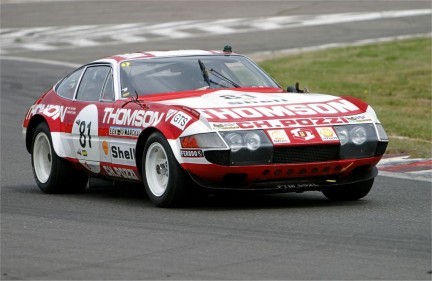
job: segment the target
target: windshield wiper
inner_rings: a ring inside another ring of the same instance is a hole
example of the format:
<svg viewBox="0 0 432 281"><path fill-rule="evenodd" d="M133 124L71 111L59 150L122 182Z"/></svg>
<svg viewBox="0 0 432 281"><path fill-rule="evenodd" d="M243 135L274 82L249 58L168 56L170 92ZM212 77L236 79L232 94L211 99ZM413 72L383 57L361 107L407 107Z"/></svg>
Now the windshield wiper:
<svg viewBox="0 0 432 281"><path fill-rule="evenodd" d="M211 73L217 77L221 78L220 79L230 83L231 84L236 87L241 87L236 84L221 74L220 74L213 69L212 68L209 72L206 68L203 62L199 59L198 62L199 63L202 74L206 83L211 87L211 84L214 84L224 88L228 88L228 86L224 85L214 81L209 78L208 73ZM216 74L214 73L217 73L222 76L222 78L220 77Z"/></svg>
<svg viewBox="0 0 432 281"><path fill-rule="evenodd" d="M210 69L210 73L211 73L222 80L224 80L224 81L229 83L236 88L240 88L241 86L236 83L228 78L222 74L213 69Z"/></svg>
<svg viewBox="0 0 432 281"><path fill-rule="evenodd" d="M138 98L138 94L136 90L135 91L136 97L131 96L131 99L125 102L121 107L122 108L126 106L126 105L130 103L134 103L138 105L144 109L148 109L149 108L145 105L144 101L139 100Z"/></svg>
<svg viewBox="0 0 432 281"><path fill-rule="evenodd" d="M209 78L208 73L205 66L201 60L199 58L198 61L203 77L205 81L209 86L209 87L211 86L211 82Z"/></svg>

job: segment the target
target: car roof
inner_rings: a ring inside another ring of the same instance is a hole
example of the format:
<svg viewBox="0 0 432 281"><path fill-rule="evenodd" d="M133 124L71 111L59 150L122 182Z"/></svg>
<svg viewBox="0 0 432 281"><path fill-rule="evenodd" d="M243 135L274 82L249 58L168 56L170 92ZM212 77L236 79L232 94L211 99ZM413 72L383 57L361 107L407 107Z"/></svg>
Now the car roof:
<svg viewBox="0 0 432 281"><path fill-rule="evenodd" d="M227 55L227 54L231 55L236 53L230 52L225 52L221 50L170 50L168 51L148 51L120 54L107 57L94 61L95 62L103 62L115 60L117 62L134 59L147 59L169 57L175 57L196 56L200 56L223 55Z"/></svg>

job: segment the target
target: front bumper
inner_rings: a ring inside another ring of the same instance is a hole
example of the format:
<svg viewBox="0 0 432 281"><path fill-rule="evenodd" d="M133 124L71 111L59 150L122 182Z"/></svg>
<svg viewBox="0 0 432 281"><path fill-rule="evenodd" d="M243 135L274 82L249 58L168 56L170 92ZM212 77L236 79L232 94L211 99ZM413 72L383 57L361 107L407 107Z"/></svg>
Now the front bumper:
<svg viewBox="0 0 432 281"><path fill-rule="evenodd" d="M224 166L216 165L184 164L182 165L189 173L192 179L199 185L208 188L216 189L239 190L254 190L284 192L299 192L313 190L321 190L325 187L349 184L368 180L374 178L377 174L376 164L378 163L381 157L373 157L371 158L341 160L328 162L293 164L278 164L243 166Z"/></svg>

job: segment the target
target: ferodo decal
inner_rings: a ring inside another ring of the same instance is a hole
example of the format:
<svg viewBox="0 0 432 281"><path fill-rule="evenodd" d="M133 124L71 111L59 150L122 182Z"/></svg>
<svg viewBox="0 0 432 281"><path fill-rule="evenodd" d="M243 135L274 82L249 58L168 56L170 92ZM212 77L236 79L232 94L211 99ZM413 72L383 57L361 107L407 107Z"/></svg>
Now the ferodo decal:
<svg viewBox="0 0 432 281"><path fill-rule="evenodd" d="M149 110L148 111L140 109L141 110L135 110L123 108L105 108L102 123L106 124L139 127L144 127L155 126L160 123L164 115L164 113L157 112Z"/></svg>
<svg viewBox="0 0 432 281"><path fill-rule="evenodd" d="M72 128L73 144L76 154L76 158L85 160L100 161L99 149L98 124L98 109L96 105L92 104L86 106L79 112L74 121Z"/></svg>
<svg viewBox="0 0 432 281"><path fill-rule="evenodd" d="M36 114L40 113L54 120L58 119L59 118L61 122L63 122L66 114L76 114L76 108L74 107L67 107L58 105L44 104L35 104L30 107L30 108L27 113L25 119L29 119Z"/></svg>
<svg viewBox="0 0 432 281"><path fill-rule="evenodd" d="M230 108L198 109L207 119L231 120L248 118L249 119L257 119L267 117L267 118L282 117L304 116L325 115L338 115L342 113L349 113L353 114L361 112L359 108L350 102L341 99L341 100L324 103L306 104L281 105L271 106L244 107Z"/></svg>
<svg viewBox="0 0 432 281"><path fill-rule="evenodd" d="M175 114L170 123L181 130L184 130L185 128L185 127L192 118L192 117L180 111Z"/></svg>
<svg viewBox="0 0 432 281"><path fill-rule="evenodd" d="M190 149L181 149L180 152L181 157L194 158L199 158L204 156L202 150Z"/></svg>
<svg viewBox="0 0 432 281"><path fill-rule="evenodd" d="M321 128L316 128L317 131L323 141L334 141L338 140L338 138L335 132L332 127L319 127Z"/></svg>

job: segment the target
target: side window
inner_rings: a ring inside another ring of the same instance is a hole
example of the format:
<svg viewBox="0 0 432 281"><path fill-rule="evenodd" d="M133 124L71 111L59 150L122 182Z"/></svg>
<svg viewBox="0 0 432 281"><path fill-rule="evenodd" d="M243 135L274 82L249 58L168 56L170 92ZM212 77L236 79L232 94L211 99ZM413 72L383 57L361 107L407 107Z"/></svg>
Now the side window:
<svg viewBox="0 0 432 281"><path fill-rule="evenodd" d="M60 82L56 89L57 94L62 97L69 99L73 99L74 94L80 78L83 71L83 68L80 69L74 72Z"/></svg>
<svg viewBox="0 0 432 281"><path fill-rule="evenodd" d="M110 66L89 66L86 70L80 83L77 94L77 100L86 101L99 101L105 81L110 70Z"/></svg>
<svg viewBox="0 0 432 281"><path fill-rule="evenodd" d="M104 85L100 99L106 101L113 101L115 96L114 92L113 77L112 70L109 71L111 72L109 72Z"/></svg>

